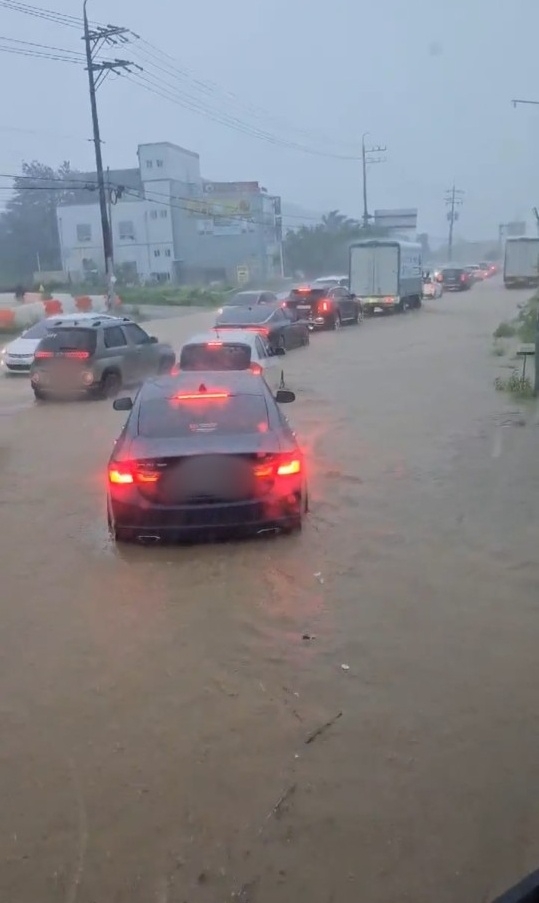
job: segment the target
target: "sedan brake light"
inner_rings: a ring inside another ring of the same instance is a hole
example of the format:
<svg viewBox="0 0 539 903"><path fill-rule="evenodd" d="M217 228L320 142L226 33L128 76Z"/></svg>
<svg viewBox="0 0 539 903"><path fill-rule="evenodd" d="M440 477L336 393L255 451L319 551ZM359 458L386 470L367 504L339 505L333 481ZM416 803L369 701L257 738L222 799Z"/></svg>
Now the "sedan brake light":
<svg viewBox="0 0 539 903"><path fill-rule="evenodd" d="M221 400L227 399L229 397L229 393L225 392L208 392L203 390L197 393L178 394L173 396L172 400L181 402L188 401L196 401Z"/></svg>

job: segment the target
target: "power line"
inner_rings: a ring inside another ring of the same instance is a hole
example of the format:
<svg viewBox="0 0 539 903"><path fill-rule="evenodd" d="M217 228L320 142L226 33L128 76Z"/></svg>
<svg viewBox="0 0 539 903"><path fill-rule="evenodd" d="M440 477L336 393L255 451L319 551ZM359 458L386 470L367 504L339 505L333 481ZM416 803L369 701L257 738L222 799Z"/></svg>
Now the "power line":
<svg viewBox="0 0 539 903"><path fill-rule="evenodd" d="M175 59L142 38L136 36L139 43L135 45L134 52L140 55L147 71L152 68L181 83L188 83L191 88L203 95L205 100L223 98L225 103L232 104L242 112L246 112L250 115L266 124L273 122L278 128L301 135L315 141L329 143L344 146L341 142L336 142L333 138L318 131L302 128L288 122L283 117L278 117L259 106L243 101L232 91L224 90L214 82L203 80L186 67L180 67ZM220 110L224 101L220 100Z"/></svg>
<svg viewBox="0 0 539 903"><path fill-rule="evenodd" d="M207 117L225 126L273 144L317 156L350 161L358 158L354 154L332 152L272 134L267 128L249 125L223 108L223 102L218 103L218 110L211 106L211 102L218 101L218 92L226 98L225 102L230 107L231 100L236 106L240 105L252 116L265 121L274 119L271 114L252 105L242 103L233 92L223 91L214 83L204 81L178 66L173 57L131 32L132 36L138 39L142 47L136 47L145 60L146 66L178 81L190 82L191 89L203 95L202 97L183 92L153 72L148 73L149 84L136 83L154 94ZM74 28L80 28L81 18L60 13L14 0L0 0L1 7ZM66 58L50 57L36 51L36 57L61 61L72 61L72 52L66 51ZM308 131L286 123L282 126L289 131L309 135ZM117 29L120 40L127 35L127 29ZM96 30L109 29L109 37L111 26L95 25ZM317 135L315 140L320 142L321 136ZM329 142L335 145L335 140L331 138Z"/></svg>

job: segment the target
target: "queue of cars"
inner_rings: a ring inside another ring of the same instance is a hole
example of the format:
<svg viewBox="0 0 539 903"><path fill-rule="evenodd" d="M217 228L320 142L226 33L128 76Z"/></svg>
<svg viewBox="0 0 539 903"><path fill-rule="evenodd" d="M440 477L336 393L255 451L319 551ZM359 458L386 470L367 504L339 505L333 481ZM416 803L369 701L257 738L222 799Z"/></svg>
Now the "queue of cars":
<svg viewBox="0 0 539 903"><path fill-rule="evenodd" d="M434 278L442 287L443 291L457 291L461 292L470 290L475 283L492 277L498 272L498 268L496 264L484 261L477 264L464 265L450 264L433 270Z"/></svg>
<svg viewBox="0 0 539 903"><path fill-rule="evenodd" d="M330 276L290 290L283 299L268 290L238 292L218 311L212 328L190 338L177 353L169 343L161 342L130 319L109 314L85 314L50 318L29 330L6 351L5 360L17 372L28 372L35 397L40 402L55 398L114 398L114 408L129 414L109 460L107 475L107 523L114 541L149 543L228 533L289 533L299 530L308 507L307 467L299 442L279 406L295 401L295 394L286 387L282 358L291 350L309 345L311 332L358 324L363 318L362 302L350 292L346 277ZM119 395L123 389L134 389L133 396Z"/></svg>

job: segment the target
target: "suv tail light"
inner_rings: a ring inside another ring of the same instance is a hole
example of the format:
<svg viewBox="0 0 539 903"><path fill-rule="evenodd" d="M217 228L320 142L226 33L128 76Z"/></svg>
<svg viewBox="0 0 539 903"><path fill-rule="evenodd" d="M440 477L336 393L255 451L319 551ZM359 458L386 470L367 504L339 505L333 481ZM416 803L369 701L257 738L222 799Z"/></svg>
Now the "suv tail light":
<svg viewBox="0 0 539 903"><path fill-rule="evenodd" d="M261 375L263 371L263 369L261 365L257 363L252 363L249 368L252 373L256 375Z"/></svg>
<svg viewBox="0 0 539 903"><path fill-rule="evenodd" d="M58 352L44 351L39 351L35 353L35 359L44 359L61 358L84 361L89 359L90 355L89 351L75 351Z"/></svg>
<svg viewBox="0 0 539 903"><path fill-rule="evenodd" d="M324 313L328 312L330 308L330 304L328 300L326 299L321 301L319 307L320 311Z"/></svg>

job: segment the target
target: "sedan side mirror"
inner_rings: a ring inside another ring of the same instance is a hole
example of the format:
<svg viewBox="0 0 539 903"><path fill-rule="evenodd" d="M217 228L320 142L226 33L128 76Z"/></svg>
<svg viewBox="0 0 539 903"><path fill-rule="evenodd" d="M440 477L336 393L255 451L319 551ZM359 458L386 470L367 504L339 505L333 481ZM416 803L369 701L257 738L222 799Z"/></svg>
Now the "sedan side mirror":
<svg viewBox="0 0 539 903"><path fill-rule="evenodd" d="M157 337L153 336L151 336L150 339L150 343L153 344L158 344L159 340Z"/></svg>
<svg viewBox="0 0 539 903"><path fill-rule="evenodd" d="M279 389L276 394L275 398L278 403L281 404L291 403L295 401L296 397L294 392L287 390Z"/></svg>
<svg viewBox="0 0 539 903"><path fill-rule="evenodd" d="M124 412L132 410L133 404L131 397L125 396L114 400L113 405L113 410Z"/></svg>
<svg viewBox="0 0 539 903"><path fill-rule="evenodd" d="M274 349L274 354L277 356L283 356L287 353L286 352L285 348L279 346Z"/></svg>

